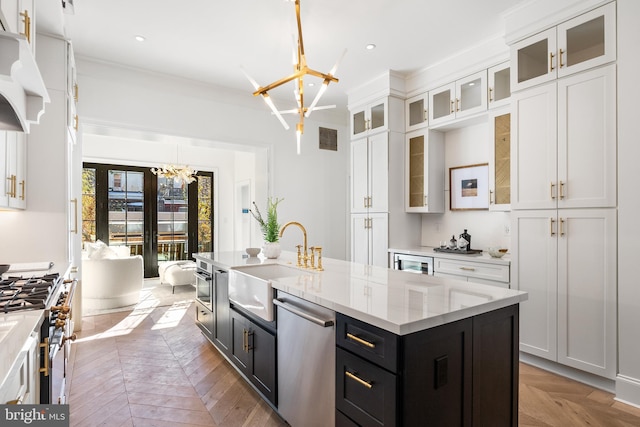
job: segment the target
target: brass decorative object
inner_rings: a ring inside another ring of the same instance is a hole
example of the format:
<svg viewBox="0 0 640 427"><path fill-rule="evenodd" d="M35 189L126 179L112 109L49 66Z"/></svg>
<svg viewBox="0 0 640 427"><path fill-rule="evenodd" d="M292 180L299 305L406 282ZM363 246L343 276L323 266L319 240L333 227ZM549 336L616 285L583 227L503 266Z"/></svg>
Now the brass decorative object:
<svg viewBox="0 0 640 427"><path fill-rule="evenodd" d="M335 108L335 105L317 107L317 103L331 82L338 82L338 79L334 76L340 61L346 52L346 49L329 73L324 73L308 68L304 49L300 11L300 0L290 0L295 2L295 9L297 24L297 34L298 32L296 61L293 73L274 82L265 86L261 86L245 72L246 76L253 85L255 90L252 95L256 96L261 95L263 99L281 123L285 129L289 130L289 126L281 115L291 113L299 115L299 120L296 126L297 144L297 153L300 154L300 138L304 131L304 118L309 116L312 111L329 108ZM278 111L268 93L268 91L296 79L296 96L297 108L290 110L282 111ZM305 107L304 102L304 76L308 74L322 79L322 85L309 107Z"/></svg>

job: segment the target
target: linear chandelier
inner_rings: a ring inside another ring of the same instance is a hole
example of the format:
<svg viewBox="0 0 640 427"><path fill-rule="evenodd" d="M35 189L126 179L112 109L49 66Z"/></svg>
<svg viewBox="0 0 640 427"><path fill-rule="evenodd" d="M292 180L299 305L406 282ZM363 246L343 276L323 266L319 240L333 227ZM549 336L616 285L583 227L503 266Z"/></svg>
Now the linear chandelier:
<svg viewBox="0 0 640 427"><path fill-rule="evenodd" d="M151 172L157 176L161 176L166 178L184 182L187 184L193 183L196 179L197 170L192 169L187 165L183 166L173 165L163 165L158 168L151 168Z"/></svg>
<svg viewBox="0 0 640 427"><path fill-rule="evenodd" d="M324 109L335 108L335 105L321 106L316 105L328 87L329 83L339 81L334 76L340 61L346 52L345 50L339 60L328 73L322 73L309 68L307 64L304 50L301 21L300 16L300 0L289 0L294 1L297 24L298 39L296 52L294 60L294 72L290 75L282 78L266 86L262 87L243 70L245 75L252 84L255 90L252 95L256 96L261 95L263 99L286 130L288 130L289 126L282 116L282 114L296 114L300 117L296 126L297 148L297 153L300 154L300 144L301 136L304 131L304 118L309 117L312 111ZM278 111L271 98L268 91L289 82L293 80L296 86L294 93L297 105L297 108L283 111ZM322 85L309 107L304 107L304 76L308 74L323 80Z"/></svg>

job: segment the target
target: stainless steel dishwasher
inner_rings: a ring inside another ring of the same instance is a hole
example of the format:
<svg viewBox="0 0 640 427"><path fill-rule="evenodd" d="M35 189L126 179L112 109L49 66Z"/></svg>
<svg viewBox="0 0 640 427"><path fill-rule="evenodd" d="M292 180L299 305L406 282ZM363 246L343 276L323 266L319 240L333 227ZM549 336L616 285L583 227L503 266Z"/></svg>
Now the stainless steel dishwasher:
<svg viewBox="0 0 640 427"><path fill-rule="evenodd" d="M286 293L278 292L277 298L273 300L277 311L278 412L293 427L310 426L333 427L335 415L335 312Z"/></svg>

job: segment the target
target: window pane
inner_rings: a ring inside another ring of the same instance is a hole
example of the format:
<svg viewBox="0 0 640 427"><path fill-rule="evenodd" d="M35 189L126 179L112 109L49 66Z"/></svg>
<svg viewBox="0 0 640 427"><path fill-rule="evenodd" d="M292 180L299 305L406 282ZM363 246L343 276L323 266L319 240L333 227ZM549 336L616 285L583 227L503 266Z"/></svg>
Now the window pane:
<svg viewBox="0 0 640 427"><path fill-rule="evenodd" d="M144 230L144 218L143 214L144 200L144 174L140 172L110 170L108 177L109 235L109 245L116 246L128 246L134 254L142 253Z"/></svg>
<svg viewBox="0 0 640 427"><path fill-rule="evenodd" d="M188 189L187 184L180 180L158 176L158 192L157 196L158 218L158 261L179 260L188 259Z"/></svg>
<svg viewBox="0 0 640 427"><path fill-rule="evenodd" d="M209 252L213 250L212 241L212 226L213 222L212 209L212 201L213 197L212 184L212 178L209 176L198 176L198 252Z"/></svg>
<svg viewBox="0 0 640 427"><path fill-rule="evenodd" d="M84 168L82 174L82 243L89 242L95 242L96 238L96 217L95 176L95 169Z"/></svg>

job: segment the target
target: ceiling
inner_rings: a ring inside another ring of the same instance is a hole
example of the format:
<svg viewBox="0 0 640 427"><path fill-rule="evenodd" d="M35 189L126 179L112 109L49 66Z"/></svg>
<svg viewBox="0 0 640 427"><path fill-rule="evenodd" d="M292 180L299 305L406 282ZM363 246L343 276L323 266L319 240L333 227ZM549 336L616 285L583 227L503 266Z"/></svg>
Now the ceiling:
<svg viewBox="0 0 640 427"><path fill-rule="evenodd" d="M92 58L241 90L251 96L253 87L241 71L241 67L262 86L291 74L295 27L295 11L293 3L285 0L182 0L75 0L75 15L65 15L67 37L72 40L76 56ZM390 70L409 74L439 62L455 53L502 34L504 25L501 14L522 1L515 0L301 0L301 17L306 58L308 67L327 74L346 48L346 53L335 75L340 81L330 85L320 104L335 104L345 108L349 91ZM293 101L293 82L272 93L272 97ZM305 104L309 104L321 81L308 75L304 84L315 82L317 86L305 88ZM137 34L147 39L142 43L135 40ZM378 47L366 51L365 46L372 43Z"/></svg>

